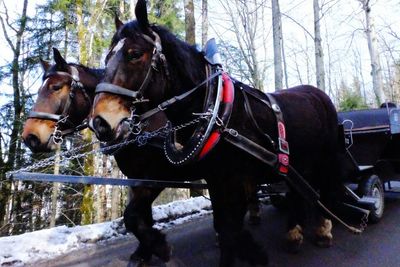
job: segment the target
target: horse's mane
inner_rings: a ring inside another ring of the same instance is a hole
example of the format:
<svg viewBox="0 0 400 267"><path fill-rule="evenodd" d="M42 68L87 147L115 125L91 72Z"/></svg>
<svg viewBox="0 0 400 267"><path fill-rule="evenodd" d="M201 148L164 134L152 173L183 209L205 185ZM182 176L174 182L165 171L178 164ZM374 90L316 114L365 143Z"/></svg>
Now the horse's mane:
<svg viewBox="0 0 400 267"><path fill-rule="evenodd" d="M89 74L94 76L99 80L103 78L105 73L105 69L95 68L90 68L86 66L80 64L74 63L68 63L69 66L75 66L75 67L83 69L84 71L89 73ZM45 72L42 78L42 80L43 80L50 75L58 71L66 71L68 70L64 69L56 64L54 64Z"/></svg>

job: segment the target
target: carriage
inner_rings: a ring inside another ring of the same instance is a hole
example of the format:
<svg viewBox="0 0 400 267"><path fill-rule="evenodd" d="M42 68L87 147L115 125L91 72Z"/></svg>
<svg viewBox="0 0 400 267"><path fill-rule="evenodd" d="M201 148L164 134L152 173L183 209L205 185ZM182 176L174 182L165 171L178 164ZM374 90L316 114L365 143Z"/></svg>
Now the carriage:
<svg viewBox="0 0 400 267"><path fill-rule="evenodd" d="M400 166L398 165L400 158L400 110L392 105L384 104L380 109L373 109L357 110L338 113L338 117L340 138L345 159L343 168L346 168L350 174L344 181L344 186L347 198L345 202L347 206L355 207L353 205L370 210L369 219L370 222L377 222L383 216L384 206L384 192L396 192L396 183L392 181L400 179Z"/></svg>

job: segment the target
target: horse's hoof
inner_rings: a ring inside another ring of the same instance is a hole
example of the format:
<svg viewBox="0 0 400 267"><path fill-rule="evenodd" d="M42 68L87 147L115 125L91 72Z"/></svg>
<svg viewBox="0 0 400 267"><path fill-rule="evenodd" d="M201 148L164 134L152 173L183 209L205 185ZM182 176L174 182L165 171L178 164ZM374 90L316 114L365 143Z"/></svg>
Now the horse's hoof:
<svg viewBox="0 0 400 267"><path fill-rule="evenodd" d="M259 216L249 216L249 218L248 222L250 225L254 225L254 226L262 224L261 223L261 217Z"/></svg>
<svg viewBox="0 0 400 267"><path fill-rule="evenodd" d="M218 249L220 246L219 234L217 232L215 235L215 245Z"/></svg>
<svg viewBox="0 0 400 267"><path fill-rule="evenodd" d="M150 262L152 257L152 255L151 251L147 250L145 247L140 244L139 245L133 254L131 254L130 259L130 261L135 262L145 261Z"/></svg>
<svg viewBox="0 0 400 267"><path fill-rule="evenodd" d="M133 260L131 259L128 263L127 267L148 267L150 266L149 263L143 260Z"/></svg>
<svg viewBox="0 0 400 267"><path fill-rule="evenodd" d="M132 262L143 262L150 261L151 259L151 255L150 258L146 259L143 258L143 255L142 255L140 250L136 250L132 255L131 253L130 260Z"/></svg>
<svg viewBox="0 0 400 267"><path fill-rule="evenodd" d="M175 257L171 258L168 262L165 262L165 266L168 267L186 267L186 265L179 259Z"/></svg>
<svg viewBox="0 0 400 267"><path fill-rule="evenodd" d="M172 246L165 244L164 245L155 247L154 250L154 254L158 257L163 261L165 262L169 262L172 254Z"/></svg>
<svg viewBox="0 0 400 267"><path fill-rule="evenodd" d="M287 243L286 245L288 252L293 253L298 253L303 242L303 233L302 228L300 225L296 225L295 227L288 231L286 238Z"/></svg>
<svg viewBox="0 0 400 267"><path fill-rule="evenodd" d="M315 239L315 242L316 246L323 248L327 248L331 247L333 243L333 239L329 237L323 236L325 237L321 236L317 236Z"/></svg>

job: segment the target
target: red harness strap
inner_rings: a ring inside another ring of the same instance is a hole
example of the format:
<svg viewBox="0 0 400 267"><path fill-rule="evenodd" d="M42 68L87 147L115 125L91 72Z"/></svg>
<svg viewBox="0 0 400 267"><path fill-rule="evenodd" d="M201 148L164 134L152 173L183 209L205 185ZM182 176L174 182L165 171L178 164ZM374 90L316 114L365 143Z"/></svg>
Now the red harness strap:
<svg viewBox="0 0 400 267"><path fill-rule="evenodd" d="M288 174L289 168L289 145L287 141L286 140L286 130L282 113L280 108L275 99L271 94L267 94L268 97L271 104L271 107L275 114L276 115L278 132L278 144L279 148L278 157L278 170L281 174L286 175Z"/></svg>
<svg viewBox="0 0 400 267"><path fill-rule="evenodd" d="M221 103L221 108L218 117L225 125L229 119L234 99L234 87L232 82L230 78L226 73L222 73L223 87L222 98ZM210 135L201 151L199 155L199 160L208 154L215 146L218 142L220 138L221 134L221 130L217 127Z"/></svg>

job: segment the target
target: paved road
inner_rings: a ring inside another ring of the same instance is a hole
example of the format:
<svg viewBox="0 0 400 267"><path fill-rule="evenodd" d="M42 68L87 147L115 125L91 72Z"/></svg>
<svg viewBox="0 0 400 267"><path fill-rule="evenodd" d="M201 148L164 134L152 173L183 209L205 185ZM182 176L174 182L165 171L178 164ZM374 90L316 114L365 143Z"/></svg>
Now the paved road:
<svg viewBox="0 0 400 267"><path fill-rule="evenodd" d="M270 266L287 266L304 267L309 266L322 267L395 267L400 266L400 200L388 199L386 205L385 215L381 222L375 225L369 225L366 231L361 235L352 235L340 226L336 226L333 232L335 239L333 247L328 249L317 248L311 242L311 228L306 233L306 240L301 252L295 255L286 253L283 248L283 239L285 227L285 213L270 206L263 206L262 225L257 227L252 227L252 232L262 244L268 248L270 262ZM218 260L218 250L214 245L214 234L211 217L209 216L197 221L178 226L168 231L168 239L174 247L174 255L182 261L186 266L195 267L202 267L217 266ZM96 266L126 266L129 256L137 245L135 238L131 236L105 243L84 251L75 252L52 261L39 264L43 266L73 266L77 267ZM163 266L160 262L154 261L150 266ZM357 217L347 219L357 223ZM247 266L239 262L238 266Z"/></svg>

